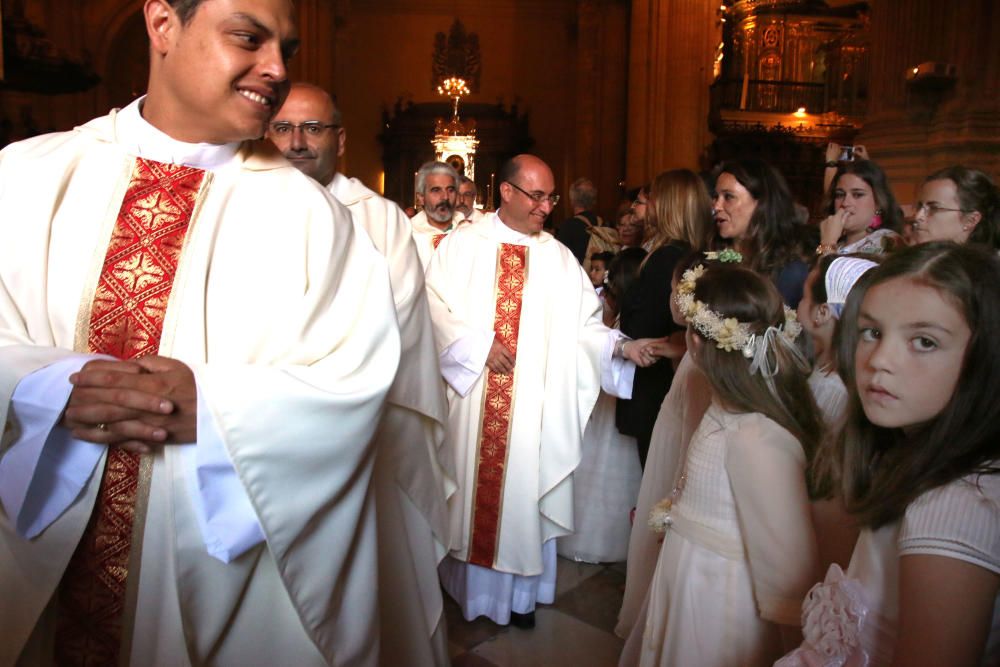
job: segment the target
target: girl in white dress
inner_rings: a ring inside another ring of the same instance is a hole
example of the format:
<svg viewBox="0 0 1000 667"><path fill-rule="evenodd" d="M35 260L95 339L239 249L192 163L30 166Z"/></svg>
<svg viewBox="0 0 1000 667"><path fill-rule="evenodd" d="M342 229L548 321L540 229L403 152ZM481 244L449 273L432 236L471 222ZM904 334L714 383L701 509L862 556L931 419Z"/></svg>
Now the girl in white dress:
<svg viewBox="0 0 1000 667"><path fill-rule="evenodd" d="M656 355L679 360L670 388L661 405L653 430L635 509L636 520L631 527L628 546L626 580L622 604L614 632L620 637L628 638L645 603L660 550L662 536L649 530L646 518L657 503L669 494L677 479L678 470L683 463L690 440L709 406L711 395L707 380L686 352L686 343L678 351L667 338L654 347ZM693 252L678 261L671 280L671 294L675 294L684 272L705 261L703 252ZM677 325L686 327L686 321L672 297L670 303L671 316Z"/></svg>
<svg viewBox="0 0 1000 667"><path fill-rule="evenodd" d="M845 380L851 391L846 425L836 448L822 454L832 456L833 481L847 508L863 527L846 574L833 564L824 583L813 588L803 606L805 644L779 665L846 665L967 666L1000 664L1000 334L1000 261L993 253L974 244L932 243L903 250L887 259L850 298L844 312L857 326L846 327L841 353L852 373Z"/></svg>
<svg viewBox="0 0 1000 667"><path fill-rule="evenodd" d="M797 645L799 606L808 588L817 580L816 551L804 471L822 426L806 380L807 366L793 343L800 328L771 281L748 269L726 263L686 271L675 296L687 323L688 352L709 381L713 400L690 443L682 472L672 496L654 509L649 523L666 530L645 610L636 624L623 652L622 664L714 667L770 665L788 645Z"/></svg>
<svg viewBox="0 0 1000 667"><path fill-rule="evenodd" d="M574 509L575 533L557 540L558 555L572 560L594 563L623 561L626 557L630 530L629 515L636 502L642 475L635 438L620 433L615 426L616 398L602 390L584 432L580 464L574 472ZM621 297L638 274L639 267L646 254L640 247L622 250L610 263L604 294L604 319L607 326L618 328L618 314Z"/></svg>
<svg viewBox="0 0 1000 667"><path fill-rule="evenodd" d="M824 445L829 446L832 438L842 423L847 408L847 390L837 371L837 356L835 352L835 339L839 333L842 309L851 290L866 273L877 266L878 255L826 255L819 260L808 275L797 311L799 320L812 341L815 358L809 384L826 426ZM832 563L847 567L859 530L830 488L821 488L819 498L814 497L812 509L822 572Z"/></svg>

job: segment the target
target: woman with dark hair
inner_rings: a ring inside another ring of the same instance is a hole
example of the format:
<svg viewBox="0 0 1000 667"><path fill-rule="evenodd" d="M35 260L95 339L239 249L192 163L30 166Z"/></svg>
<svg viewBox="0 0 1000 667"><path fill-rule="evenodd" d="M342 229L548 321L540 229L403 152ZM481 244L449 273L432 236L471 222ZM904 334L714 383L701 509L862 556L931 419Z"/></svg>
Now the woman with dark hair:
<svg viewBox="0 0 1000 667"><path fill-rule="evenodd" d="M745 264L755 271L770 278L775 284L788 306L794 309L800 300L808 267L800 252L801 225L797 225L793 199L784 177L768 163L756 158L725 161L717 170L713 214L717 228L713 246L719 248L731 246L741 253Z"/></svg>
<svg viewBox="0 0 1000 667"><path fill-rule="evenodd" d="M817 255L862 253L881 254L901 244L902 240L897 230L901 229L902 216L884 173L877 164L869 160L856 160L839 163L826 198L827 202L826 211L828 216L820 225L821 239L816 251Z"/></svg>
<svg viewBox="0 0 1000 667"><path fill-rule="evenodd" d="M683 338L683 329L674 323L669 312L670 285L674 267L678 260L691 249L699 250L705 247L711 228L709 195L702 180L690 170L672 170L659 174L649 188L647 231L651 229L644 244L649 253L642 262L637 279L625 293L621 302L621 331L631 338L664 338L674 335L679 343ZM636 437L641 464L645 465L651 435L660 406L670 386L674 370L671 360L662 358L648 368L636 369L631 399L618 401L616 422L620 432Z"/></svg>
<svg viewBox="0 0 1000 667"><path fill-rule="evenodd" d="M960 243L971 242L986 246L995 250L1000 249L1000 191L991 179L981 171L960 166L952 166L931 174L922 185L916 208L913 229L915 243L924 243L930 241L950 240Z"/></svg>

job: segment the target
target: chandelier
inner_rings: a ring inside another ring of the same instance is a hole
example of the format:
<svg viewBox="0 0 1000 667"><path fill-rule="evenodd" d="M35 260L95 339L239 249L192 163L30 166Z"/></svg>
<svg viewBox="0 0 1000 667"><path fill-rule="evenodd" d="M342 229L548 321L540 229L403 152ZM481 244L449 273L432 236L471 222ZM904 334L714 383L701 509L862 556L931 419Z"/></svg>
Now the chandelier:
<svg viewBox="0 0 1000 667"><path fill-rule="evenodd" d="M442 80L436 89L439 94L452 99L452 118L446 122L440 118L436 121L435 134L432 143L435 149L436 159L450 164L462 175L475 181L475 153L479 142L476 137L475 120L462 122L459 115L459 106L461 98L471 93L464 78L451 76Z"/></svg>

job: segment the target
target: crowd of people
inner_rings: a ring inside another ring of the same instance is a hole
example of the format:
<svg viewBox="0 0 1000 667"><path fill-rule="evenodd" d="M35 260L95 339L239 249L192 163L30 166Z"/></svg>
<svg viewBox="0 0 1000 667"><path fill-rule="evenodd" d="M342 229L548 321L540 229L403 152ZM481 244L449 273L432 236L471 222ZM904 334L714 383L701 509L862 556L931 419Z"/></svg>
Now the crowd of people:
<svg viewBox="0 0 1000 667"><path fill-rule="evenodd" d="M626 588L616 631L625 641L621 665L986 665L1000 662L1000 195L984 172L958 165L929 174L911 211L903 212L884 173L860 146L850 161L832 144L825 164L826 200L819 224L805 222L781 173L759 158L726 161L704 176L682 168L656 175L607 224L598 214L595 184L578 178L567 193L573 217L556 225L555 175L536 155L517 155L497 172L498 210L482 211L475 184L444 161L422 165L415 182L421 209L411 214L340 171L348 136L339 102L314 84L289 82L286 66L299 41L290 0L147 0L143 7L151 54L147 95L77 129L12 144L0 156L0 665L447 665L443 594L453 597L465 617L531 629L537 604L555 600L557 555L594 562L627 560Z"/></svg>
<svg viewBox="0 0 1000 667"><path fill-rule="evenodd" d="M758 158L725 162L702 178L687 170L666 171L640 190L618 222L623 231L641 215L644 233L637 265L633 247L592 257L608 268L602 294L612 321L626 333L650 337L658 363L637 370L631 400L618 400L618 429L590 447L609 450L619 434L634 435L643 471L640 484L625 487L636 508L627 549L626 589L616 632L626 640L620 665L988 665L1000 661L1000 447L994 394L1000 298L1000 191L984 172L957 165L928 175L908 216L900 206L882 169L861 148L855 160L828 160L824 209L817 225L800 220L783 175ZM620 461L579 489L584 518L597 514L593 506L617 497L605 486L622 484ZM615 554L622 536L602 525L578 523L574 542L606 542L602 553ZM632 273L623 293L616 292L622 270Z"/></svg>

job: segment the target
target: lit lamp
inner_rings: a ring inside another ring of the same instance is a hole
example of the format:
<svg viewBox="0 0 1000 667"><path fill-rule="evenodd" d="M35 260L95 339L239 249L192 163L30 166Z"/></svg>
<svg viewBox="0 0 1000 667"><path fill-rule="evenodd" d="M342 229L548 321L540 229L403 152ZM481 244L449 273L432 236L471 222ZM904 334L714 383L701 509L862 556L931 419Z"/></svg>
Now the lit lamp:
<svg viewBox="0 0 1000 667"><path fill-rule="evenodd" d="M437 160L449 163L460 173L475 181L475 153L479 142L476 138L475 122L471 120L464 124L459 118L459 104L462 97L470 93L465 80L458 77L448 77L441 82L437 89L438 93L453 99L453 116L447 123L442 119L436 120L435 135L432 140Z"/></svg>

